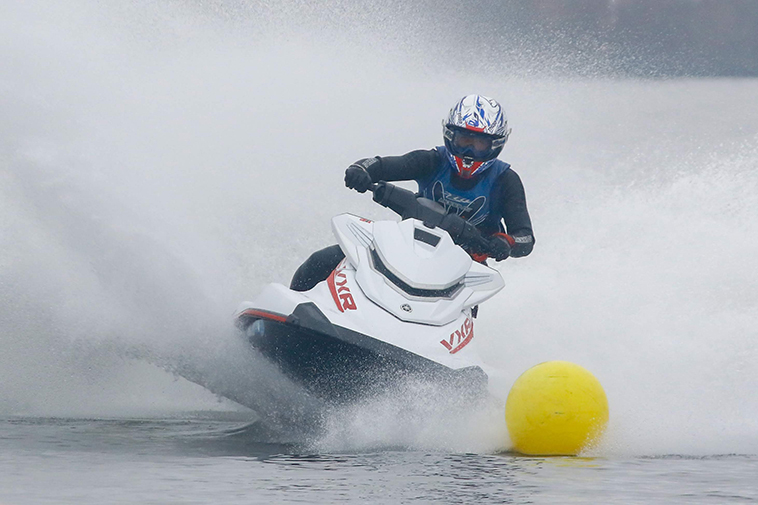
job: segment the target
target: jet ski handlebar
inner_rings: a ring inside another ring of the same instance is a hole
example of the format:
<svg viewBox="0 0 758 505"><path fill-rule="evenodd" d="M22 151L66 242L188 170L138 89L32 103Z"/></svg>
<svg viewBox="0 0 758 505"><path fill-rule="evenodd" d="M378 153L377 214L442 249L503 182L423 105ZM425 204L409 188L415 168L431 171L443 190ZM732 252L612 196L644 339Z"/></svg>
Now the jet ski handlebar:
<svg viewBox="0 0 758 505"><path fill-rule="evenodd" d="M439 227L448 232L456 244L473 253L488 253L490 249L490 241L482 235L476 227L456 214L448 214L440 204L408 190L383 181L372 184L369 188L373 193L373 200L379 204L392 210L401 216L403 220L411 218L420 220L429 228Z"/></svg>

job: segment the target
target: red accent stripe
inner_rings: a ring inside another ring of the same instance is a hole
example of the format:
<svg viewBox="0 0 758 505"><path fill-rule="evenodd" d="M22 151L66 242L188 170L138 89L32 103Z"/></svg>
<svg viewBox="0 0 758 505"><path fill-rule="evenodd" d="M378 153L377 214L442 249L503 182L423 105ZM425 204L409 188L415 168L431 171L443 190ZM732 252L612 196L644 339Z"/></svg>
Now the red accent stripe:
<svg viewBox="0 0 758 505"><path fill-rule="evenodd" d="M474 261L481 263L485 262L485 261L489 256L485 253L480 253L482 254L477 253L473 253L469 252L470 255Z"/></svg>
<svg viewBox="0 0 758 505"><path fill-rule="evenodd" d="M515 246L515 239L511 236L507 234L500 232L496 233L492 235L495 236L502 238L508 242L511 247Z"/></svg>
<svg viewBox="0 0 758 505"><path fill-rule="evenodd" d="M247 309L238 315L238 319L244 316L256 317L268 319L280 322L286 322L287 316L263 310L255 309Z"/></svg>
<svg viewBox="0 0 758 505"><path fill-rule="evenodd" d="M340 263L337 268L335 268L327 279L327 283L332 296L335 303L340 312L345 312L340 302L337 292L335 284L335 277L337 270L343 265Z"/></svg>

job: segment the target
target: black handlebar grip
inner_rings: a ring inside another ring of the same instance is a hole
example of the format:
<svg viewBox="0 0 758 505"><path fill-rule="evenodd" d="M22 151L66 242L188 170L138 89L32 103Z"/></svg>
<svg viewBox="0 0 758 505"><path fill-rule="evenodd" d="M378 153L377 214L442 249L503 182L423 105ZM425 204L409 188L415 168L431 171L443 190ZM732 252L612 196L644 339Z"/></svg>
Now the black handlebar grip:
<svg viewBox="0 0 758 505"><path fill-rule="evenodd" d="M386 207L387 205L387 200L391 191L392 186L388 186L386 182L380 181L380 182L372 184L370 188L373 193L373 200L377 203Z"/></svg>

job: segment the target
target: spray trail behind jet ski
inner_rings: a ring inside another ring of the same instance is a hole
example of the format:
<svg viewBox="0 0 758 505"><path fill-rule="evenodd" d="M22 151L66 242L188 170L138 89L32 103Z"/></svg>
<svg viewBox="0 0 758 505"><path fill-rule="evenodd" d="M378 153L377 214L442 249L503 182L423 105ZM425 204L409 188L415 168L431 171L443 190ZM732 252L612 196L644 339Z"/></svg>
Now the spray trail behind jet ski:
<svg viewBox="0 0 758 505"><path fill-rule="evenodd" d="M181 249L146 229L135 217L112 201L107 201L72 174L58 168L55 172L30 161L17 160L4 174L9 195L23 203L24 213L15 215L11 223L19 240L32 240L27 230L34 230L45 245L23 259L15 258L17 268L3 270L3 299L12 300L17 318L0 318L4 338L39 340L49 359L59 365L92 368L91 360L107 361L109 356L143 360L252 409L273 428L301 436L318 423L319 402L309 396L241 343L226 307L208 291L200 273L180 253ZM45 279L41 287L31 282L28 276L33 271ZM61 365L60 355L79 356L67 365ZM39 325L40 317L49 323ZM49 262L49 255L59 260Z"/></svg>

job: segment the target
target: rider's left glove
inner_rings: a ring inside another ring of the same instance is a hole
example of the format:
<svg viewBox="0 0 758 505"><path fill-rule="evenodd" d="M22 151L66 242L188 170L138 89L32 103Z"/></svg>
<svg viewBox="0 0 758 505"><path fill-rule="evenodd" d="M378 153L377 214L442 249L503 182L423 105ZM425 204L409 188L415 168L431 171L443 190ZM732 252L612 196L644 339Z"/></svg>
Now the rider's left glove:
<svg viewBox="0 0 758 505"><path fill-rule="evenodd" d="M363 194L369 188L373 181L370 174L368 172L368 167L379 161L377 158L366 158L355 162L348 167L345 173L345 183L346 187L353 189Z"/></svg>

